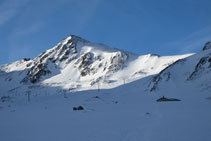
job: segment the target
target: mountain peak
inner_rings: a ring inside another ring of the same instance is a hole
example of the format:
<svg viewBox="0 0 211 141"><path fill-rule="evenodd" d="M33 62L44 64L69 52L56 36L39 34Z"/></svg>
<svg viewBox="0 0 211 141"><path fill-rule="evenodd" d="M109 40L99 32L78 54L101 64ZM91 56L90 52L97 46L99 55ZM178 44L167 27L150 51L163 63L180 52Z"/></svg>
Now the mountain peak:
<svg viewBox="0 0 211 141"><path fill-rule="evenodd" d="M36 85L43 85L61 87L68 90L70 89L73 90L95 89L98 84L102 83L102 88L109 88L118 86L125 82L126 78L128 82L129 82L152 75L158 73L170 64L189 55L176 56L168 57L169 56L164 57L157 55L153 54L145 55L137 55L120 49L114 48L110 48L109 46L99 43L94 43L86 40L78 36L74 35L70 35L64 39L52 48L45 51L41 54L35 58L30 60L26 59L6 65L0 68L0 73L5 71L10 73L7 75L11 75L11 79L5 76L4 80L6 80L5 84L15 83L17 86L21 84L22 85L26 84L28 85L32 85L36 83ZM13 76L18 76L18 78L14 77L14 83L13 80ZM11 89L13 89L13 85L11 85Z"/></svg>
<svg viewBox="0 0 211 141"><path fill-rule="evenodd" d="M70 35L64 40L70 40L76 42L90 42L76 35Z"/></svg>
<svg viewBox="0 0 211 141"><path fill-rule="evenodd" d="M100 79L106 74L114 73L122 68L124 63L127 61L128 57L127 53L118 49L114 49L107 46L103 44L95 43L90 42L78 36L74 35L70 35L55 46L51 49L44 52L33 60L33 62L28 65L28 71L27 75L22 82L26 82L29 81L33 83L39 81L41 77L48 76L53 76L58 74L65 68L71 68L71 72L73 69L76 73L72 74L79 77L75 79L91 75L97 75Z"/></svg>

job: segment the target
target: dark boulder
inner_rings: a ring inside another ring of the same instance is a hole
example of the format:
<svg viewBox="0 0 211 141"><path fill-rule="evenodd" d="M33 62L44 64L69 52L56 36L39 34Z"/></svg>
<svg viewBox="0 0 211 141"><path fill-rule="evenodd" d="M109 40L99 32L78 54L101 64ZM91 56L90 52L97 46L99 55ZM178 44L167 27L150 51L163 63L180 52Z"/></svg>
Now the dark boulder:
<svg viewBox="0 0 211 141"><path fill-rule="evenodd" d="M82 110L83 110L85 109L81 106L77 106L79 107L73 107L73 111Z"/></svg>
<svg viewBox="0 0 211 141"><path fill-rule="evenodd" d="M79 105L78 110L84 110L84 109L81 105L80 107Z"/></svg>
<svg viewBox="0 0 211 141"><path fill-rule="evenodd" d="M1 99L2 102L6 102L10 101L11 97L9 96L2 96Z"/></svg>
<svg viewBox="0 0 211 141"><path fill-rule="evenodd" d="M73 107L73 110L76 111L77 109L77 107Z"/></svg>

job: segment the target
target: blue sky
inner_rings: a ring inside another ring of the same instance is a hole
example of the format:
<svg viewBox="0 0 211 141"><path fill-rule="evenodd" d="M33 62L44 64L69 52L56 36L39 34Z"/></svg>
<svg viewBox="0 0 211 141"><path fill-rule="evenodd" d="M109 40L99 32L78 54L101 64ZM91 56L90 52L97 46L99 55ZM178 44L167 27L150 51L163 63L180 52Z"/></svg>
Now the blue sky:
<svg viewBox="0 0 211 141"><path fill-rule="evenodd" d="M119 48L139 54L146 54L150 53L164 55L181 54L200 51L205 42L211 40L211 6L211 0L124 0L0 0L0 64L12 62L27 57L32 58L38 55L47 49L51 48L67 36L71 34L77 35L91 41L103 43L115 48Z"/></svg>

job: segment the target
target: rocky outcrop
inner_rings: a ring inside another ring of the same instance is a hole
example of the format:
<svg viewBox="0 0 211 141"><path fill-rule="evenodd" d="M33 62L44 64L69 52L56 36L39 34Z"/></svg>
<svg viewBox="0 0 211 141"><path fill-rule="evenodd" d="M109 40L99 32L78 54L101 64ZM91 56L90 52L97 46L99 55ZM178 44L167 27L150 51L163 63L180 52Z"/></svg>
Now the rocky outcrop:
<svg viewBox="0 0 211 141"><path fill-rule="evenodd" d="M57 66L61 63L65 61L69 63L76 58L77 52L77 43L81 42L82 43L89 42L79 37L72 35L71 36L67 38L61 42L56 46L53 48L49 50L44 52L40 55L34 59L33 63L27 64L27 67L30 67L28 71L27 75L22 81L22 82L26 82L30 81L31 83L35 83L39 81L40 78L46 75L51 74L51 70L48 67L48 66L53 64L53 65Z"/></svg>
<svg viewBox="0 0 211 141"><path fill-rule="evenodd" d="M39 64L34 65L28 72L26 77L21 81L24 82L30 81L32 83L36 83L41 77L51 73L51 72L52 71L48 70L47 66L47 62L46 64L39 63Z"/></svg>
<svg viewBox="0 0 211 141"><path fill-rule="evenodd" d="M80 74L82 77L87 75L90 74L90 73L92 69L91 66L92 68L91 64L92 64L94 60L93 61L94 56L93 53L89 52L85 54L80 57L75 64L77 65L78 63L78 68L80 72Z"/></svg>
<svg viewBox="0 0 211 141"><path fill-rule="evenodd" d="M210 49L211 49L211 41L210 41L206 43L203 48L203 51Z"/></svg>
<svg viewBox="0 0 211 141"><path fill-rule="evenodd" d="M110 58L110 60L109 64L111 64L107 67L108 69L108 73L112 73L116 72L121 69L122 69L124 62L128 59L128 55L126 53L122 52L117 52L115 55Z"/></svg>
<svg viewBox="0 0 211 141"><path fill-rule="evenodd" d="M161 83L161 81L165 81L166 82L170 80L171 78L171 68L172 68L177 64L186 62L185 61L185 59L181 59L176 61L175 62L164 69L158 74L152 78L148 86L148 90L153 91L157 90L158 88L159 83Z"/></svg>
<svg viewBox="0 0 211 141"><path fill-rule="evenodd" d="M189 81L194 79L198 77L204 73L209 72L211 71L211 54L208 54L208 56L202 57L199 61L195 67L194 71L191 73L191 75L186 79Z"/></svg>
<svg viewBox="0 0 211 141"><path fill-rule="evenodd" d="M185 59L179 60L172 64L167 67L158 74L153 77L150 82L148 86L148 90L150 91L154 91L158 89L159 85L161 85L162 82L163 84L164 87L166 83L164 84L163 82L167 82L170 80L174 81L175 83L175 80L180 80L176 77L181 77L180 81L184 81L180 83L191 82L194 80L197 80L201 78L205 78L202 76L209 76L209 74L211 71L211 42L207 42L204 47L203 50L203 52L198 53L191 57ZM204 84L201 83L201 86L209 86L207 82ZM175 78L173 79L172 80L172 75ZM182 71L183 69L184 67L184 71Z"/></svg>

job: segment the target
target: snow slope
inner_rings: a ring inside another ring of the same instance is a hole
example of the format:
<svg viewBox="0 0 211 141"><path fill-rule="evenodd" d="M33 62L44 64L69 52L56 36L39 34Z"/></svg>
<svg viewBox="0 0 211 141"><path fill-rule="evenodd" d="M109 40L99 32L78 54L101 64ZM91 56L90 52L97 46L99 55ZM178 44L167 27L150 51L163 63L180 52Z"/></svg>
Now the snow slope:
<svg viewBox="0 0 211 141"><path fill-rule="evenodd" d="M32 60L25 59L0 67L0 92L1 96L0 105L0 140L5 141L94 141L211 141L211 114L210 109L211 105L210 80L210 57L211 51L209 42L200 53L177 56L169 56L163 57L155 55L144 55L140 56L116 49L111 49L104 45L92 43L78 37L74 37L70 36L52 49L49 50ZM162 96L179 99L182 101L160 102L155 101ZM83 106L85 110L77 111L73 111L73 107ZM104 65L99 67L100 62Z"/></svg>
<svg viewBox="0 0 211 141"><path fill-rule="evenodd" d="M98 90L82 91L73 93L65 92L66 98L64 98L64 93L55 95L42 94L38 94L31 97L31 101L27 103L27 96L23 96L19 103L15 98L13 102L1 103L0 115L0 132L1 134L0 139L4 141L44 141L48 140L55 141L67 141L71 140L78 141L92 141L96 140L105 141L160 141L166 140L177 141L196 141L201 140L206 141L210 141L211 124L211 111L210 113L211 100L206 99L206 97L211 96L210 93L196 93L200 91L191 90L192 93L183 93L184 97L178 97L183 101L177 102L156 102L156 98L160 98L161 94L153 94L144 90L141 86L145 86L146 80L142 79L116 88L97 91ZM73 111L72 108L79 105L83 106L85 110L81 111ZM177 92L172 91L173 95L177 95ZM167 97L170 93L163 93Z"/></svg>
<svg viewBox="0 0 211 141"><path fill-rule="evenodd" d="M154 77L152 79L148 87L149 90L152 91L167 90L171 90L179 88L182 92L185 89L192 89L196 88L200 90L200 93L207 92L211 92L211 48L208 48L209 42L205 45L205 46L202 51L194 55L177 61L166 68ZM178 93L177 96L179 96Z"/></svg>

